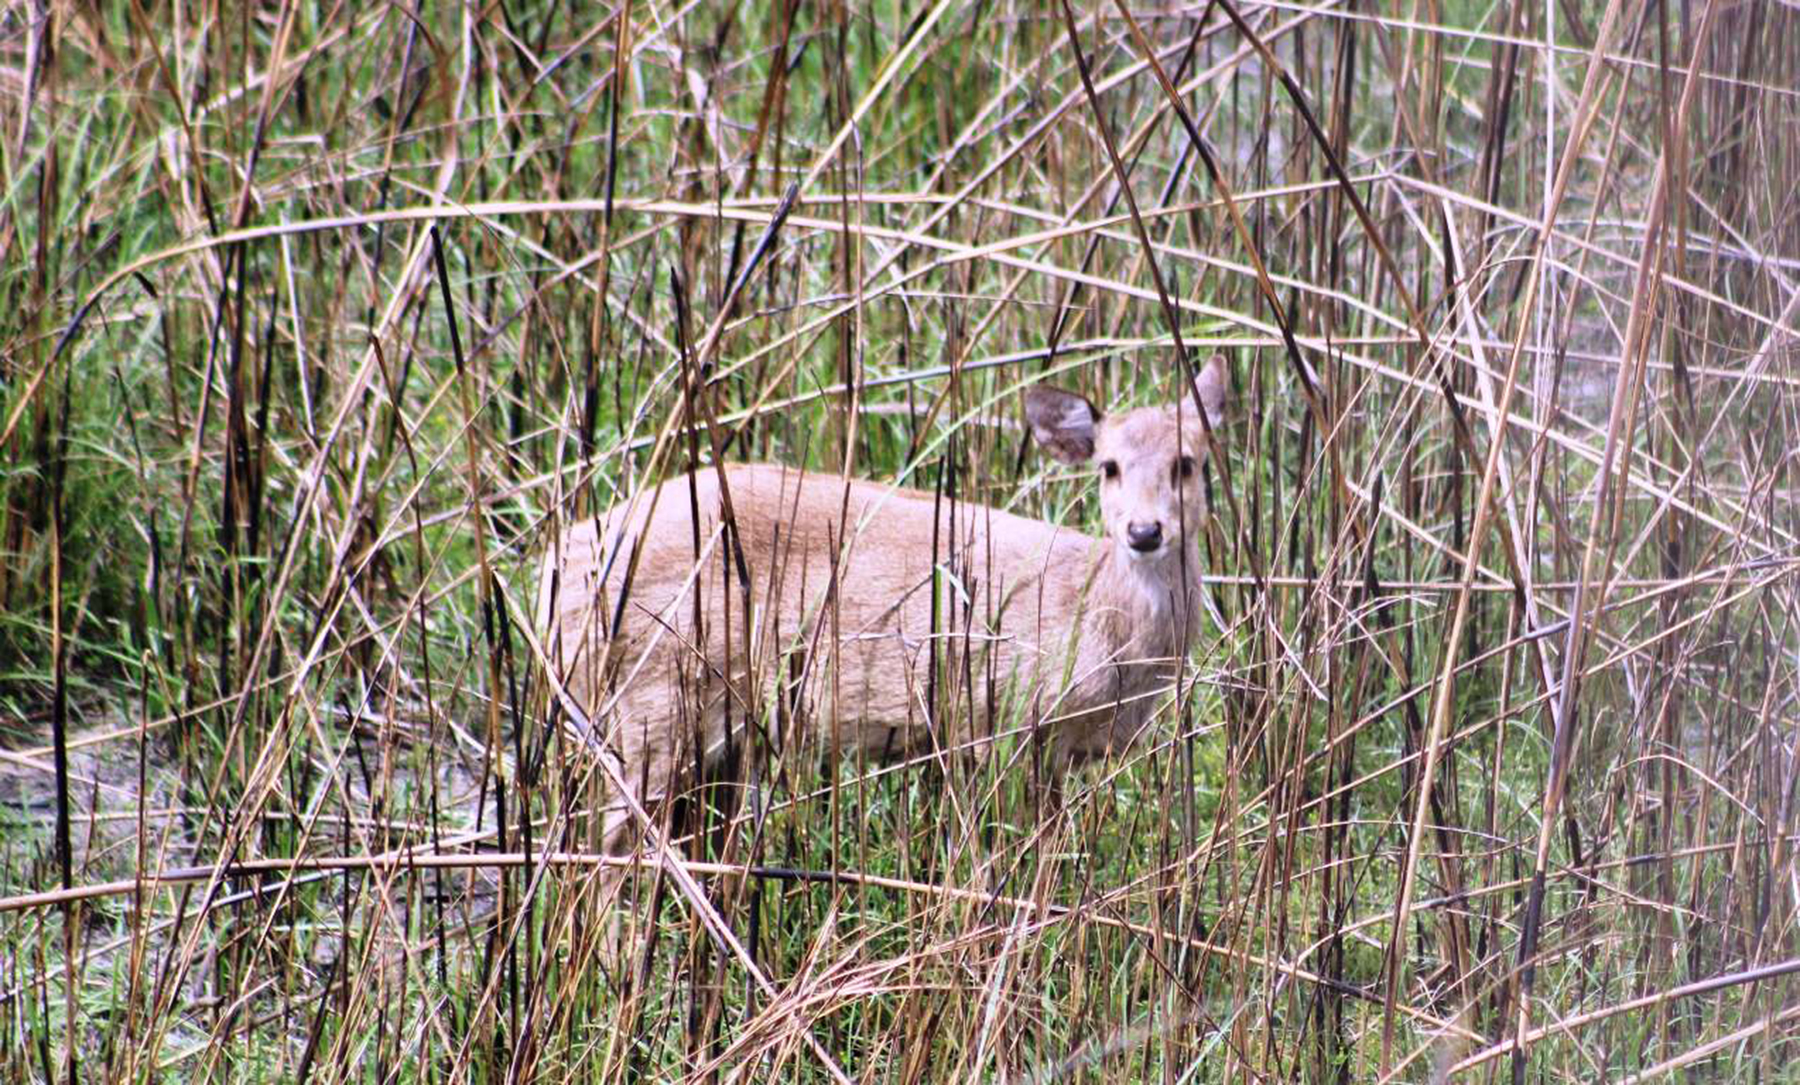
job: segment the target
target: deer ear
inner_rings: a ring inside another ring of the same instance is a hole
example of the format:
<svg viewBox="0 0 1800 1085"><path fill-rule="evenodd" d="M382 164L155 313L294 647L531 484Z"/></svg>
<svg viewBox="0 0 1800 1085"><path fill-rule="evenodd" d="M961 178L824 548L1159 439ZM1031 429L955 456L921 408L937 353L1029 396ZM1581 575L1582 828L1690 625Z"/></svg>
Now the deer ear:
<svg viewBox="0 0 1800 1085"><path fill-rule="evenodd" d="M1034 386L1026 390L1024 399L1026 419L1035 440L1057 460L1070 464L1084 463L1093 456L1096 430L1102 414L1086 398L1077 394L1047 386Z"/></svg>
<svg viewBox="0 0 1800 1085"><path fill-rule="evenodd" d="M1195 377L1194 386L1199 399L1205 410L1209 426L1216 429L1224 424L1224 413L1229 391L1229 376L1227 364L1223 354L1215 353L1200 373Z"/></svg>

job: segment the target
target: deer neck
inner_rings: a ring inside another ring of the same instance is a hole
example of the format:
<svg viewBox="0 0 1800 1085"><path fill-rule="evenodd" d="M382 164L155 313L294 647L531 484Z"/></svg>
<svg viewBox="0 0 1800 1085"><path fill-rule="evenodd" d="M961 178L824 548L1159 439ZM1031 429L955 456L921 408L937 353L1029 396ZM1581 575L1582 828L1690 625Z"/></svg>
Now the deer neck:
<svg viewBox="0 0 1800 1085"><path fill-rule="evenodd" d="M1110 540L1102 543L1094 580L1095 598L1102 604L1099 610L1107 627L1105 640L1120 659L1183 658L1198 632L1200 618L1200 560L1197 541L1190 536L1180 549L1170 549L1151 558L1129 556Z"/></svg>

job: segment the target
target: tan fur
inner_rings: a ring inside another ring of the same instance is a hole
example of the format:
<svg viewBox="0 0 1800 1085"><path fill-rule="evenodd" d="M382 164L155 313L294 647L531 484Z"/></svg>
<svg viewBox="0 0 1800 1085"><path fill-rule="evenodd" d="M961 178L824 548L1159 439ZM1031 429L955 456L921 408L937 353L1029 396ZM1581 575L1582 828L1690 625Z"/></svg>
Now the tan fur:
<svg viewBox="0 0 1800 1085"><path fill-rule="evenodd" d="M1061 764L1124 748L1142 732L1199 626L1197 529L1203 510L1199 470L1180 478L1180 456L1203 460L1205 440L1190 398L1177 407L1144 408L1102 421L1080 397L1035 388L1027 405L1037 439L1062 459L1117 463L1117 478L1100 481L1104 539L982 506L937 501L928 493L765 464L703 468L568 530L547 556L540 583L537 625L570 696L590 715L595 736L643 801L662 799L754 728L778 745L820 739L840 752L892 757L952 747L1021 721L1042 730ZM1160 522L1166 541L1153 556L1131 550L1126 525ZM1198 381L1215 425L1225 386L1221 358ZM728 490L749 588L742 583L724 523L722 490ZM608 847L622 844L623 809L609 813ZM938 720L927 690L941 703L952 693L959 707ZM641 551L622 609L618 603L635 546Z"/></svg>

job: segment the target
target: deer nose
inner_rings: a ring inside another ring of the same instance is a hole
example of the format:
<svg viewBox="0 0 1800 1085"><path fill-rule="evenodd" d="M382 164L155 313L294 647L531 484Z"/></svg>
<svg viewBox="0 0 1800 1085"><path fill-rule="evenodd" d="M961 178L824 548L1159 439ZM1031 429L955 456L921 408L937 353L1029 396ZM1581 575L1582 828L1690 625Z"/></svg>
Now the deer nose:
<svg viewBox="0 0 1800 1085"><path fill-rule="evenodd" d="M1127 524L1127 537L1132 550L1149 553L1159 549L1162 544L1162 527L1160 523L1152 521L1147 523L1131 522Z"/></svg>

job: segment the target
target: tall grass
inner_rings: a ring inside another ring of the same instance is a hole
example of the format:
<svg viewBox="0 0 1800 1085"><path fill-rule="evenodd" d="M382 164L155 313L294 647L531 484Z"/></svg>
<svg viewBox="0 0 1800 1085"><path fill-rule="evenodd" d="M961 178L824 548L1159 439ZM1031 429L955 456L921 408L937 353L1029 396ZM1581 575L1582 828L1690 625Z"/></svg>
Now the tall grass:
<svg viewBox="0 0 1800 1085"><path fill-rule="evenodd" d="M1794 1078L1800 1034L1797 406L1800 301L1800 13L1773 0L1576 3L849 4L87 5L31 0L0 13L0 1073L5 1080L1302 1080ZM729 454L898 481L1080 526L1094 522L1087 484L1022 448L1017 389L1048 377L1112 406L1159 400L1215 349L1231 360L1235 407L1211 471L1205 586L1212 621L1150 745L1051 787L1017 739L895 766L752 742L737 767L661 813L678 848L622 877L597 847L604 776L556 710L530 630L537 563L557 531L689 462L684 411L707 411Z"/></svg>

